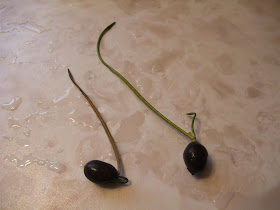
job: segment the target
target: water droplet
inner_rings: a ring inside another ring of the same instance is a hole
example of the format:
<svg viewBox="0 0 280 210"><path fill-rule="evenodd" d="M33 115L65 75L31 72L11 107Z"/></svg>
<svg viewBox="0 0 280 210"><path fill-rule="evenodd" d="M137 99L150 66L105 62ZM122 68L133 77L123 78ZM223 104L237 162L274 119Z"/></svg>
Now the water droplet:
<svg viewBox="0 0 280 210"><path fill-rule="evenodd" d="M40 33L41 33L41 30L29 24L24 24L26 25L22 25L22 27L33 32Z"/></svg>
<svg viewBox="0 0 280 210"><path fill-rule="evenodd" d="M64 167L66 166L61 163L57 161L50 161L47 163L47 167L48 169L57 173L61 173L65 172L66 168Z"/></svg>
<svg viewBox="0 0 280 210"><path fill-rule="evenodd" d="M100 113L104 113L105 109L103 107L99 107L98 110Z"/></svg>
<svg viewBox="0 0 280 210"><path fill-rule="evenodd" d="M69 120L70 120L74 123L78 125L81 125L86 128L86 127L89 128L93 128L93 126L89 124L87 124L87 123L82 121L78 121L78 120L73 118L69 118Z"/></svg>
<svg viewBox="0 0 280 210"><path fill-rule="evenodd" d="M94 127L84 122L77 122L77 124L82 124L84 128L85 127L91 128Z"/></svg>
<svg viewBox="0 0 280 210"><path fill-rule="evenodd" d="M24 168L22 167L26 167L32 164L38 160L30 154L28 155L24 155L22 160L18 159L17 160L17 167Z"/></svg>
<svg viewBox="0 0 280 210"><path fill-rule="evenodd" d="M15 128L20 127L19 119L18 119L14 117L9 117L8 120L8 126L11 128Z"/></svg>
<svg viewBox="0 0 280 210"><path fill-rule="evenodd" d="M6 110L13 111L17 109L21 103L22 102L22 98L17 96L13 98L12 98L10 102L8 103L2 104L2 108Z"/></svg>
<svg viewBox="0 0 280 210"><path fill-rule="evenodd" d="M17 157L16 156L12 154L13 155L7 155L4 157L4 161L8 161L17 163Z"/></svg>
<svg viewBox="0 0 280 210"><path fill-rule="evenodd" d="M30 144L28 140L24 139L18 139L17 138L16 143L20 146L28 147Z"/></svg>
<svg viewBox="0 0 280 210"><path fill-rule="evenodd" d="M71 115L75 113L76 109L73 110L67 114Z"/></svg>
<svg viewBox="0 0 280 210"><path fill-rule="evenodd" d="M153 91L150 95L150 97L149 95L150 99L156 100L160 98L160 93L157 91Z"/></svg>
<svg viewBox="0 0 280 210"><path fill-rule="evenodd" d="M13 64L15 64L17 59L17 56L14 56L13 60Z"/></svg>
<svg viewBox="0 0 280 210"><path fill-rule="evenodd" d="M36 117L35 116L39 113L32 113L28 114L25 118L25 119L27 122L31 122L32 119Z"/></svg>
<svg viewBox="0 0 280 210"><path fill-rule="evenodd" d="M42 116L47 114L49 112L45 111L40 112L38 111L39 112L34 112L27 115L24 119L25 121L29 123L30 122L35 119L40 118L42 118Z"/></svg>
<svg viewBox="0 0 280 210"><path fill-rule="evenodd" d="M30 129L24 129L24 131L23 132L26 137L30 137L31 131Z"/></svg>
<svg viewBox="0 0 280 210"><path fill-rule="evenodd" d="M49 48L48 50L51 54L54 50L54 45L53 41L50 41L49 44Z"/></svg>
<svg viewBox="0 0 280 210"><path fill-rule="evenodd" d="M42 166L46 164L47 163L47 159L38 159L37 162L38 165L42 165Z"/></svg>
<svg viewBox="0 0 280 210"><path fill-rule="evenodd" d="M10 154L12 155L6 155L4 158L5 161L13 162L17 165L15 166L21 168L25 168L30 165L31 165L36 162L38 164L36 165L42 166L46 165L47 169L48 169L57 173L62 173L66 171L66 166L61 163L57 161L49 161L49 160L44 158L40 159L39 159L35 157L31 154L27 155L24 155L22 159L17 158L14 154Z"/></svg>
<svg viewBox="0 0 280 210"><path fill-rule="evenodd" d="M23 44L28 45L29 45L33 43L35 41L28 41Z"/></svg>
<svg viewBox="0 0 280 210"><path fill-rule="evenodd" d="M0 33L7 33L14 30L22 28L32 31L32 32L41 33L41 30L40 29L33 26L27 23L22 23L24 24L17 24L19 25L13 24L6 24L6 26L1 28Z"/></svg>
<svg viewBox="0 0 280 210"><path fill-rule="evenodd" d="M218 197L213 200L214 205L219 209L227 209L227 207L228 207L230 203L233 199L235 195L235 192L221 192L218 196Z"/></svg>
<svg viewBox="0 0 280 210"><path fill-rule="evenodd" d="M59 97L54 99L53 102L56 103L57 103L63 100L69 95L71 88L70 86L65 92L65 94Z"/></svg>

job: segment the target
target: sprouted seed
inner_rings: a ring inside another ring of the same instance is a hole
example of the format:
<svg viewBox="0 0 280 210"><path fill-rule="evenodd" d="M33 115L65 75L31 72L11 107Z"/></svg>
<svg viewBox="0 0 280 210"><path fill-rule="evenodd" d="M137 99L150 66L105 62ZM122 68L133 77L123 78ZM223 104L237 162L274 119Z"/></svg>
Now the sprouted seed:
<svg viewBox="0 0 280 210"><path fill-rule="evenodd" d="M97 46L97 53L100 60L110 71L116 75L135 93L137 97L155 113L160 117L166 122L172 126L184 135L188 137L192 142L187 146L184 152L183 157L185 163L188 169L192 175L203 170L205 167L207 161L208 153L205 147L199 143L197 141L194 128L194 122L196 117L196 113L192 112L193 113L189 113L186 115L194 115L191 126L192 130L191 132L187 132L182 129L166 117L150 104L133 86L130 82L117 71L104 61L101 55L100 50L100 44L103 37L115 24L115 22L114 22L108 26L103 30L98 39Z"/></svg>
<svg viewBox="0 0 280 210"><path fill-rule="evenodd" d="M125 177L120 175L123 173L122 163L121 165L121 160L117 147L113 138L106 124L98 110L88 96L80 87L75 81L73 76L70 70L68 68L68 74L70 78L73 83L80 91L84 96L96 114L100 121L108 137L114 151L116 157L118 168L118 170L114 169L116 168L110 164L106 163L102 161L96 160L89 161L84 167L84 173L87 178L91 181L96 184L103 185L115 183L122 184L128 183L128 179Z"/></svg>

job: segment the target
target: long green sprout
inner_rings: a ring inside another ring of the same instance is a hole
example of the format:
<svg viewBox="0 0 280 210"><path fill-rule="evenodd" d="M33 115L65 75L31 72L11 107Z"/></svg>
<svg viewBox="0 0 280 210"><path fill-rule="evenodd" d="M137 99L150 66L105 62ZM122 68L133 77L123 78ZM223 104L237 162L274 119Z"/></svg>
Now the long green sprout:
<svg viewBox="0 0 280 210"><path fill-rule="evenodd" d="M196 117L196 113L189 113L186 115L194 115L192 122L192 132L187 132L182 129L174 123L167 118L156 109L139 93L123 76L117 71L105 62L102 57L100 53L100 45L102 38L115 24L115 22L114 22L108 26L103 30L98 39L97 46L97 53L100 60L110 71L116 75L133 91L141 101L145 104L155 113L165 121L176 129L180 132L186 136L192 140L190 141L196 141L196 137L194 129L194 121Z"/></svg>

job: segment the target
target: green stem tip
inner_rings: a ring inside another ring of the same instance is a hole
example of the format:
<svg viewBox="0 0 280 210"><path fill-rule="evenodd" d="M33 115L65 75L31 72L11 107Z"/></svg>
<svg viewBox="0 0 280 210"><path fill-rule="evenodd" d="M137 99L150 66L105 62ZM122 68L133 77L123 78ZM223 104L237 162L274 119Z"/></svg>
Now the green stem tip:
<svg viewBox="0 0 280 210"><path fill-rule="evenodd" d="M195 116L193 117L191 126L193 138L190 140L195 141L196 141L196 136L194 128L194 122L196 117L196 113L194 112L190 113L187 113L187 115L190 115L188 116L193 115Z"/></svg>

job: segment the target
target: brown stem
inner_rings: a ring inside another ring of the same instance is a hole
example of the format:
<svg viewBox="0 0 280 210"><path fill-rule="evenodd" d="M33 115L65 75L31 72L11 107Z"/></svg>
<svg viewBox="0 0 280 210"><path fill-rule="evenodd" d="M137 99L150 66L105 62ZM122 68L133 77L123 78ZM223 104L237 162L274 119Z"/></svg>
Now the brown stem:
<svg viewBox="0 0 280 210"><path fill-rule="evenodd" d="M100 121L109 139L115 154L117 162L118 167L118 171L120 175L122 171L123 171L121 165L122 167L121 162L119 152L118 153L117 147L113 138L106 124L98 110L88 96L80 87L75 81L72 74L71 73L71 72L68 68L68 73L71 80L74 84L81 92L87 100L91 107L93 109Z"/></svg>

